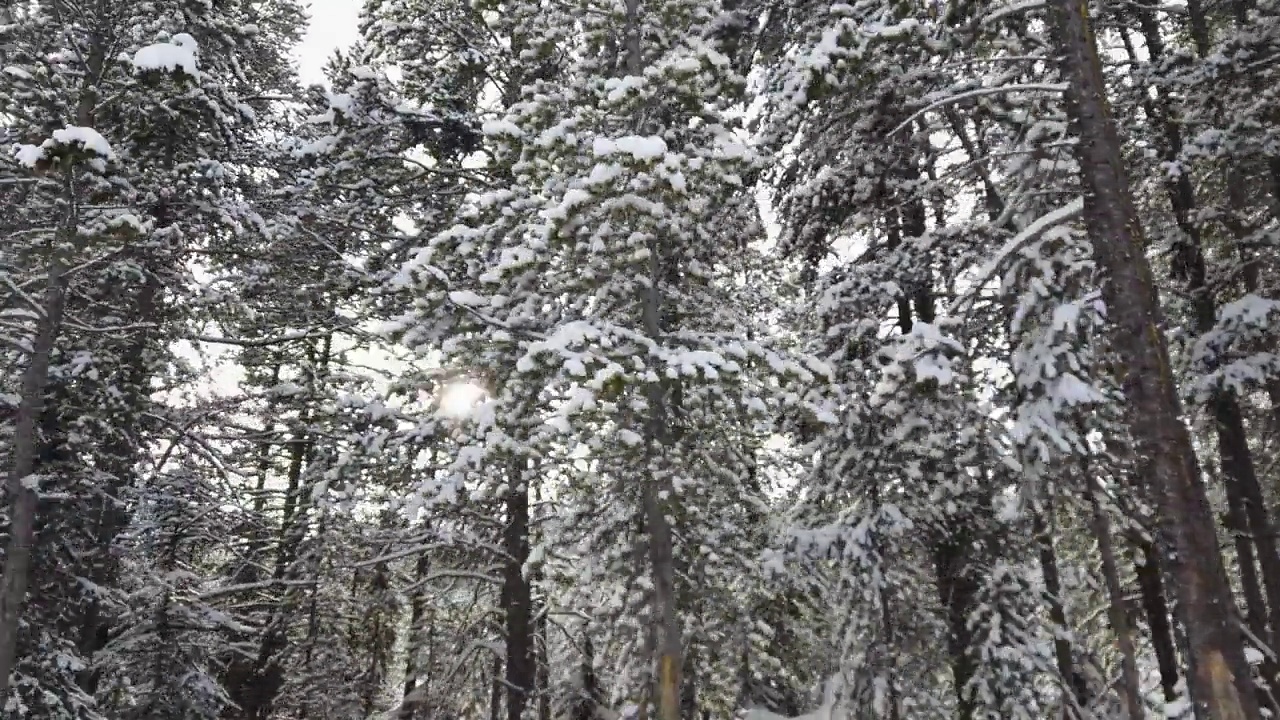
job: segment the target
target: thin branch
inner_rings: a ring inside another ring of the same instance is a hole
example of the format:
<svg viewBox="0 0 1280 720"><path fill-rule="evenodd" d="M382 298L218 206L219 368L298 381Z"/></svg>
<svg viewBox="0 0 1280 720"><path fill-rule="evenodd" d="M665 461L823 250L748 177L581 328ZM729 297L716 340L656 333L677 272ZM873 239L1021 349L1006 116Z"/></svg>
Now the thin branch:
<svg viewBox="0 0 1280 720"><path fill-rule="evenodd" d="M1027 83L1021 84L980 88L952 95L934 102L911 115L888 133L886 137L891 137L928 112L968 99L975 97L1013 92L1038 91L1058 93L1066 92L1067 83Z"/></svg>

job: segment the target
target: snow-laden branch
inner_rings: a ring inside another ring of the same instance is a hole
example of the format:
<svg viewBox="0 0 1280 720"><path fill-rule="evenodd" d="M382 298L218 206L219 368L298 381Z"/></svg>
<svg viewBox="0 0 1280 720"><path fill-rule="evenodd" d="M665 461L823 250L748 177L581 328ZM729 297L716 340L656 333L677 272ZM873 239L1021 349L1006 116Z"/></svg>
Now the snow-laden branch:
<svg viewBox="0 0 1280 720"><path fill-rule="evenodd" d="M1020 92L1037 91L1059 93L1065 92L1067 88L1067 83L1026 83L979 88L955 94L934 102L912 114L889 132L887 137L891 137L907 127L917 119L927 113L938 109L970 98L1012 92Z"/></svg>
<svg viewBox="0 0 1280 720"><path fill-rule="evenodd" d="M263 581L231 585L200 593L196 597L200 600L207 600L231 594L277 587L303 587L315 585L317 581L313 579L303 580L272 579Z"/></svg>
<svg viewBox="0 0 1280 720"><path fill-rule="evenodd" d="M953 315L958 314L963 306L969 303L1008 258L1024 245L1036 239L1049 230L1073 219L1083 211L1083 197L1078 197L1063 207L1053 210L1038 218L1005 243L995 256L980 272L973 285L973 290L960 298L950 311Z"/></svg>
<svg viewBox="0 0 1280 720"><path fill-rule="evenodd" d="M338 332L351 332L355 326L340 326L320 330L286 334L274 337L258 338L235 338L222 336L194 335L188 336L184 339L195 342L203 342L252 348L265 347L311 339L320 339Z"/></svg>

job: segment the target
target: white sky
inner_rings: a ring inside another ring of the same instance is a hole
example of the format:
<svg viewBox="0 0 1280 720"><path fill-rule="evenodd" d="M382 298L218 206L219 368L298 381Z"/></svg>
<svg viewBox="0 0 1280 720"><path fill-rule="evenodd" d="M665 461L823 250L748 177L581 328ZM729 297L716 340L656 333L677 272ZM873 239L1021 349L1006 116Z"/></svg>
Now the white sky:
<svg viewBox="0 0 1280 720"><path fill-rule="evenodd" d="M324 82L323 67L334 49L347 47L358 38L358 18L361 7L361 0L310 0L306 5L311 17L310 27L295 52L299 62L301 79L307 84Z"/></svg>

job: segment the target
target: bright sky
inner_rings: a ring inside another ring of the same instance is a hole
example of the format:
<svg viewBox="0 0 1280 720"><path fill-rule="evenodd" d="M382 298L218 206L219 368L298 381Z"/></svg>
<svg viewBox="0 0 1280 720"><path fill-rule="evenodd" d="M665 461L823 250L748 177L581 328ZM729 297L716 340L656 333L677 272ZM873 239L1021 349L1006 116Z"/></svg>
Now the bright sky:
<svg viewBox="0 0 1280 720"><path fill-rule="evenodd" d="M311 22L308 30L296 52L299 61L301 77L305 84L324 82L323 67L334 49L347 47L358 38L358 19L362 0L311 0L306 4L311 16Z"/></svg>

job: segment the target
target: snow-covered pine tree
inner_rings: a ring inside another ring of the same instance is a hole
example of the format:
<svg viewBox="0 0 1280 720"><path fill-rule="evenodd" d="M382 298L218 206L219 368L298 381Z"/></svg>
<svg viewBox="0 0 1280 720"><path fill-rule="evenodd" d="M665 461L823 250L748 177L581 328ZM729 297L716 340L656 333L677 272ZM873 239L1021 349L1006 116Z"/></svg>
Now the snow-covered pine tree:
<svg viewBox="0 0 1280 720"><path fill-rule="evenodd" d="M15 479L36 469L47 480L29 493L9 493L19 519L23 504L34 499L39 531L31 577L38 579L41 602L28 605L15 694L7 697L7 712L48 717L79 717L92 711L102 678L120 671L121 658L108 647L121 631L118 615L132 612L119 565L131 504L147 493L145 467L152 440L173 432L149 394L165 376L171 343L180 336L193 235L237 215L226 166L248 139L252 108L235 94L253 82L259 89L287 74L287 61L271 43L300 17L296 8L285 2L258 6L192 9L173 4L114 3L75 8L59 3L33 3L13 11L4 40L8 81L3 101L9 129L20 141L11 158L37 173L35 186L57 177L57 190L46 198L65 208L58 233L48 234L46 221L25 229L35 246L53 236L51 264L68 271L62 279L41 281L33 264L28 281L64 295L66 312L46 319L46 355L50 367L43 402L37 433L28 432L21 445L44 460L41 468L24 467L20 452L12 457ZM14 526L5 584L12 590L22 580L21 521ZM248 56L261 62L251 81L239 64ZM172 678L181 685L194 677L179 671ZM25 206L40 207L40 196L26 196ZM124 663L147 663L142 652ZM153 700L144 694L131 699L145 705Z"/></svg>

